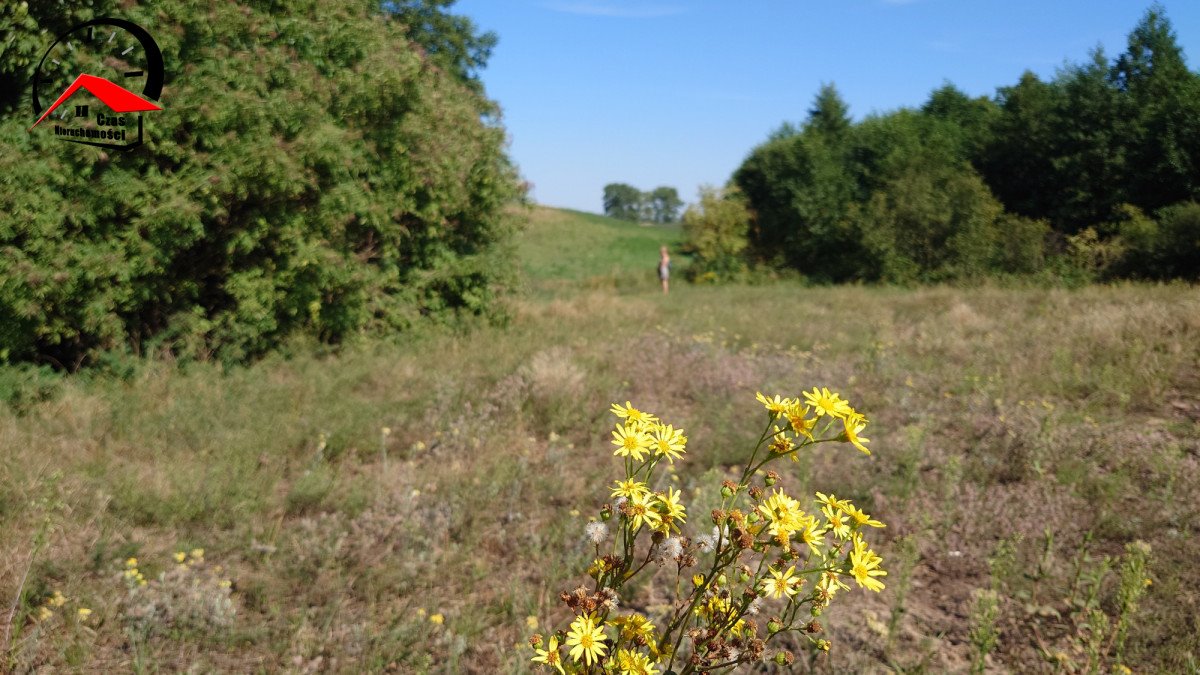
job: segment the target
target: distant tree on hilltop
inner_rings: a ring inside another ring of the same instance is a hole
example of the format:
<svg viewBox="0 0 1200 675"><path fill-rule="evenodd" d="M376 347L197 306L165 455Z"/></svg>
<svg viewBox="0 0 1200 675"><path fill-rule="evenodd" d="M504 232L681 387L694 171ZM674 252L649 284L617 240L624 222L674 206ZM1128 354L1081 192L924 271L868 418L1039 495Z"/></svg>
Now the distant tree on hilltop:
<svg viewBox="0 0 1200 675"><path fill-rule="evenodd" d="M657 223L669 223L677 221L679 212L683 205L676 189L672 187L661 186L649 192L643 192L630 185L622 183L610 183L604 187L603 205L605 214L611 217L635 222L640 220Z"/></svg>

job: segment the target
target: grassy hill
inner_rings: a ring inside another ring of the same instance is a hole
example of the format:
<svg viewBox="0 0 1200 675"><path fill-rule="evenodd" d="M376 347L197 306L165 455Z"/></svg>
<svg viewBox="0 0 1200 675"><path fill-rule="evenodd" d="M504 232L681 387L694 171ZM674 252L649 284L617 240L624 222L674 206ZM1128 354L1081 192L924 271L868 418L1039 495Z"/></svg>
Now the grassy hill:
<svg viewBox="0 0 1200 675"><path fill-rule="evenodd" d="M557 595L579 585L594 554L581 535L621 468L610 444L610 403L629 400L688 430L688 454L665 483L682 490L692 533L709 529L707 494L732 474L764 422L755 391L793 395L814 386L834 387L868 414L871 457L837 445L775 466L788 493L836 492L889 525L874 538L889 574L883 594L849 591L819 620L834 646L825 663L832 672L963 672L978 655L975 637L990 624L1000 641L984 662L992 670L1086 672L1090 608L1119 619L1120 556L1135 539L1151 544L1148 594L1133 611L1123 661L1136 671L1189 672L1200 658L1200 570L1194 564L1200 485L1200 296L1194 287L1131 285L1073 290L814 288L791 285L676 287L664 298L652 277L659 244L675 242L679 233L555 209L536 209L518 245L531 292L515 301L511 324L457 331L430 328L387 342L358 343L332 353L303 349L225 373L214 364L136 363L127 379L62 380L16 407L0 407L0 598L21 597L1 671L529 672L528 633L562 626L570 614ZM654 595L639 586L621 599L626 608L654 605ZM179 570L174 554L203 548L203 561ZM992 619L978 605L983 588L999 592ZM130 556L148 584L125 578ZM1108 632L1104 672L1117 658Z"/></svg>
<svg viewBox="0 0 1200 675"><path fill-rule="evenodd" d="M522 270L533 287L543 290L568 288L580 285L613 285L624 288L657 283L656 271L660 245L670 246L674 256L681 237L679 225L653 225L633 223L577 211L537 206L530 215L527 228L519 238L519 248ZM678 271L683 261L677 257L673 260L674 269Z"/></svg>

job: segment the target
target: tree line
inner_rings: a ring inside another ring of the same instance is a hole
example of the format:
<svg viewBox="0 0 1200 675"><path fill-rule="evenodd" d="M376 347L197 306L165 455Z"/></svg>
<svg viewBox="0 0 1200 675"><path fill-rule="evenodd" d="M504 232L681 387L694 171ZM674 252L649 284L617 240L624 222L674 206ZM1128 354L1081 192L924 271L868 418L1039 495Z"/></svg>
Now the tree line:
<svg viewBox="0 0 1200 675"><path fill-rule="evenodd" d="M871 116L855 123L833 83L822 87L802 124L784 123L748 155L724 190L708 192L683 220L696 263L693 272L711 278L741 274L753 266L789 270L817 282L874 281L900 283L931 282L991 276L1039 274L1083 278L1200 279L1200 73L1190 70L1163 7L1154 5L1129 34L1126 51L1111 60L1098 48L1086 62L1064 68L1047 81L1027 70L1015 84L999 88L994 96L971 97L949 83L933 91L922 106Z"/></svg>
<svg viewBox="0 0 1200 675"><path fill-rule="evenodd" d="M663 186L648 192L642 192L635 187L624 183L610 183L604 187L603 204L605 214L611 217L636 222L650 222L662 224L676 222L683 203L675 188Z"/></svg>

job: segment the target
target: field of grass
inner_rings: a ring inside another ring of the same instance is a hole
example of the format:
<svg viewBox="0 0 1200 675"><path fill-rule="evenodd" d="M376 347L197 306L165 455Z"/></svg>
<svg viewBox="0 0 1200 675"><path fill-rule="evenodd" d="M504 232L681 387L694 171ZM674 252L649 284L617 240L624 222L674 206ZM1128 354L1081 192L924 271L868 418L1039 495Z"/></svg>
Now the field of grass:
<svg viewBox="0 0 1200 675"><path fill-rule="evenodd" d="M781 469L790 491L835 491L889 524L876 538L890 576L880 595L856 589L822 618L834 649L814 666L818 672L966 672L991 632L996 646L979 664L994 672L1084 672L1090 660L1115 666L1115 630L1122 613L1119 585L1126 546L1139 539L1150 545L1147 594L1127 614L1128 636L1123 661L1136 672L1196 672L1200 664L1200 570L1195 563L1200 497L1200 295L1195 287L1135 285L1078 289L810 288L794 285L692 287L678 282L664 298L653 275L658 245L676 240L679 233L538 208L518 249L530 281L508 325L459 333L430 329L395 343L362 343L332 354L303 350L225 374L210 365L142 364L130 378L62 381L42 400L0 410L0 623L22 587L2 670L312 672L529 672L528 621L560 627L569 613L557 593L576 587L591 556L581 531L620 468L608 445L609 403L628 400L687 429L689 455L676 465L685 499L719 484L758 436L763 414L754 391L792 395L815 385L839 390L870 416L871 457L849 450L819 451ZM204 561L179 570L172 554L200 548ZM57 590L67 601L42 622L35 616ZM992 619L986 615L984 588L998 593ZM148 587L123 572L132 556ZM691 523L703 526L705 509L696 506Z"/></svg>

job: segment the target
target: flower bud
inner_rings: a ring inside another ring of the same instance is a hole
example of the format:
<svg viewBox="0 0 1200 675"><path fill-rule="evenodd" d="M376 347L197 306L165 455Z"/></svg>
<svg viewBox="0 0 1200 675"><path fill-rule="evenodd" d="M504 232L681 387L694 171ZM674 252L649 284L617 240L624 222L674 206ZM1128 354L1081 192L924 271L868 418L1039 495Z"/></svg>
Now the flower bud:
<svg viewBox="0 0 1200 675"><path fill-rule="evenodd" d="M772 470L773 471L768 471L764 479L764 484L768 487L774 486L778 481L780 477L778 473Z"/></svg>
<svg viewBox="0 0 1200 675"><path fill-rule="evenodd" d="M821 617L822 610L820 606L815 605L814 604L811 608L810 613L813 618Z"/></svg>
<svg viewBox="0 0 1200 675"><path fill-rule="evenodd" d="M774 661L781 666L791 665L794 661L794 657L790 651L784 650L776 653Z"/></svg>
<svg viewBox="0 0 1200 675"><path fill-rule="evenodd" d="M778 632L782 629L782 625L775 619L768 620L767 626L768 634L772 635Z"/></svg>
<svg viewBox="0 0 1200 675"><path fill-rule="evenodd" d="M602 521L607 521L611 519L612 515L612 508L610 504L605 504L601 509L600 513L600 517Z"/></svg>
<svg viewBox="0 0 1200 675"><path fill-rule="evenodd" d="M734 493L732 489L727 486L723 486L721 489L721 493L722 497L727 499L732 497Z"/></svg>

